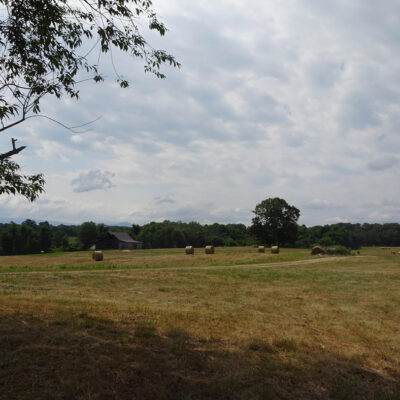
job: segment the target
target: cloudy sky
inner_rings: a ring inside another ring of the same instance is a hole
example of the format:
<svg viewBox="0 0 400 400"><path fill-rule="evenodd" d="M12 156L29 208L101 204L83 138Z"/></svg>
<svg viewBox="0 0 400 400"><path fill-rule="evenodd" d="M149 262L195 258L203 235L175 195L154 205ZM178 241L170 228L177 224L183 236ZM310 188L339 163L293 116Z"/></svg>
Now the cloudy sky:
<svg viewBox="0 0 400 400"><path fill-rule="evenodd" d="M140 64L125 56L113 55L118 72L130 80L130 89L120 90L113 81L114 75L106 59L102 63L107 79L103 84L86 83L81 87L81 101L46 99L41 107L45 113L69 125L77 125L100 118L83 133L74 134L44 119L31 120L8 133L28 148L14 159L29 172L44 172L46 179L46 193L33 204L20 197L0 196L0 217L7 220L28 218L68 223L79 223L90 220L108 223L144 223L166 219L210 223L242 222L250 225L254 205L269 197L281 197L301 210L300 223L311 225L341 222L400 222L400 2L396 0L305 0L289 1L267 0L229 0L190 2L182 0L154 1L154 7L170 30L164 38L151 37L156 46L173 53L183 66L180 70L165 68L166 81L143 73ZM0 138L1 149L9 150L9 135Z"/></svg>

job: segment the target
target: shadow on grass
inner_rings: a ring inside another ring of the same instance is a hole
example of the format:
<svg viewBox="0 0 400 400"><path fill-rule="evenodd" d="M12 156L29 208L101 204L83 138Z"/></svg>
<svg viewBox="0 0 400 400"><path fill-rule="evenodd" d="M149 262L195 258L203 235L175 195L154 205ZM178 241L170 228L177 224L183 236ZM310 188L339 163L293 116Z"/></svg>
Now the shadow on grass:
<svg viewBox="0 0 400 400"><path fill-rule="evenodd" d="M13 315L0 318L0 399L91 399L191 400L198 399L291 399L384 400L400 399L400 377L394 374L389 378L362 369L361 361L340 358L334 354L320 350L304 349L292 343L283 341L273 344L255 340L245 344L238 350L227 350L225 346L217 341L197 341L190 337L184 329L173 327L163 336L159 336L152 321L138 321L135 329L129 326L117 326L110 322L89 317L85 313L49 323L32 317L21 315Z"/></svg>

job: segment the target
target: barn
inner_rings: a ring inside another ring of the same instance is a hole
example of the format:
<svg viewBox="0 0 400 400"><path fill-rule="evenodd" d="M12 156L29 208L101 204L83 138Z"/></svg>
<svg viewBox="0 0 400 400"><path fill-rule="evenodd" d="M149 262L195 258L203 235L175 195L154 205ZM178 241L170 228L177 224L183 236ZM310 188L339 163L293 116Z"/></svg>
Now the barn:
<svg viewBox="0 0 400 400"><path fill-rule="evenodd" d="M95 244L95 250L103 250L114 249L125 250L142 249L143 245L143 242L133 240L128 233L124 232L113 232L109 231L111 232L107 232L106 236L99 240Z"/></svg>

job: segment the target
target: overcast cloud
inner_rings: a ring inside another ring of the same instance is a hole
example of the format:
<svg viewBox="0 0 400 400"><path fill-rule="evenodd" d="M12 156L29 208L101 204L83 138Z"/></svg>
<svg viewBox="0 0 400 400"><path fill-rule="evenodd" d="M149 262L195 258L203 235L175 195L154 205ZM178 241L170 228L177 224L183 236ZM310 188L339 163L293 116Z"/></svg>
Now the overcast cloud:
<svg viewBox="0 0 400 400"><path fill-rule="evenodd" d="M100 118L85 133L73 134L46 120L32 120L14 130L13 134L27 149L15 158L28 172L44 172L47 180L46 192L37 203L29 203L22 198L0 197L0 216L12 219L19 217L75 223L91 220L109 223L142 223L164 219L206 222L251 222L252 211L257 203L268 197L282 197L301 210L300 223L310 225L340 222L400 222L399 152L400 148L400 2L392 0L381 2L367 0L282 2L278 1L206 1L189 4L181 0L155 1L154 6L170 30L164 38L154 37L156 46L171 51L182 64L181 70L166 69L167 79L162 81L142 73L140 64L124 56L113 54L119 72L131 81L130 89L122 90L112 81L113 73L105 59L103 64L109 78L104 84L82 86L80 101L45 99L41 108L48 114L68 124L75 125ZM3 149L9 147L9 138L2 137L0 143Z"/></svg>
<svg viewBox="0 0 400 400"><path fill-rule="evenodd" d="M86 192L96 190L109 189L113 187L112 181L111 180L114 176L114 174L108 171L92 170L80 173L77 177L71 180L74 192Z"/></svg>

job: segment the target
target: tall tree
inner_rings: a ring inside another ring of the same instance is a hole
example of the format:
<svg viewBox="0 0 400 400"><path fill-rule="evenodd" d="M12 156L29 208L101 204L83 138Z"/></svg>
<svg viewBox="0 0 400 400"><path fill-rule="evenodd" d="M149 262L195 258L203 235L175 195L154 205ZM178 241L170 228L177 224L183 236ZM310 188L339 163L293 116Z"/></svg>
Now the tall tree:
<svg viewBox="0 0 400 400"><path fill-rule="evenodd" d="M46 222L47 223L40 223L39 226L39 244L41 251L47 252L50 250L52 241L52 230L50 225Z"/></svg>
<svg viewBox="0 0 400 400"><path fill-rule="evenodd" d="M159 78L165 78L159 67L166 63L180 67L174 57L163 50L154 49L146 40L140 32L145 21L149 29L158 32L162 37L167 29L153 10L151 0L25 0L21 1L9 0L0 0L0 132L5 131L33 117L50 117L41 114L40 103L44 96L49 95L59 98L64 94L77 99L79 95L78 83L90 79L99 82L103 80L98 62L101 53L108 53L112 56L113 47L143 60L145 72L153 73ZM8 158L24 150L25 146L17 147L13 138L11 150L0 155L0 193L14 194L18 193L33 201L43 190L45 182L41 174L29 176L20 173L20 166ZM122 88L128 87L128 81L116 72L116 80Z"/></svg>
<svg viewBox="0 0 400 400"><path fill-rule="evenodd" d="M296 239L297 231L297 221L300 215L300 211L295 207L290 205L283 199L277 197L273 198L269 198L256 205L254 212L255 216L252 221L251 231L260 243L265 243L271 245L293 244Z"/></svg>
<svg viewBox="0 0 400 400"><path fill-rule="evenodd" d="M94 244L99 237L99 233L97 225L94 222L90 221L89 222L85 222L79 227L77 235L78 235L78 240L80 243L83 250L87 249Z"/></svg>

